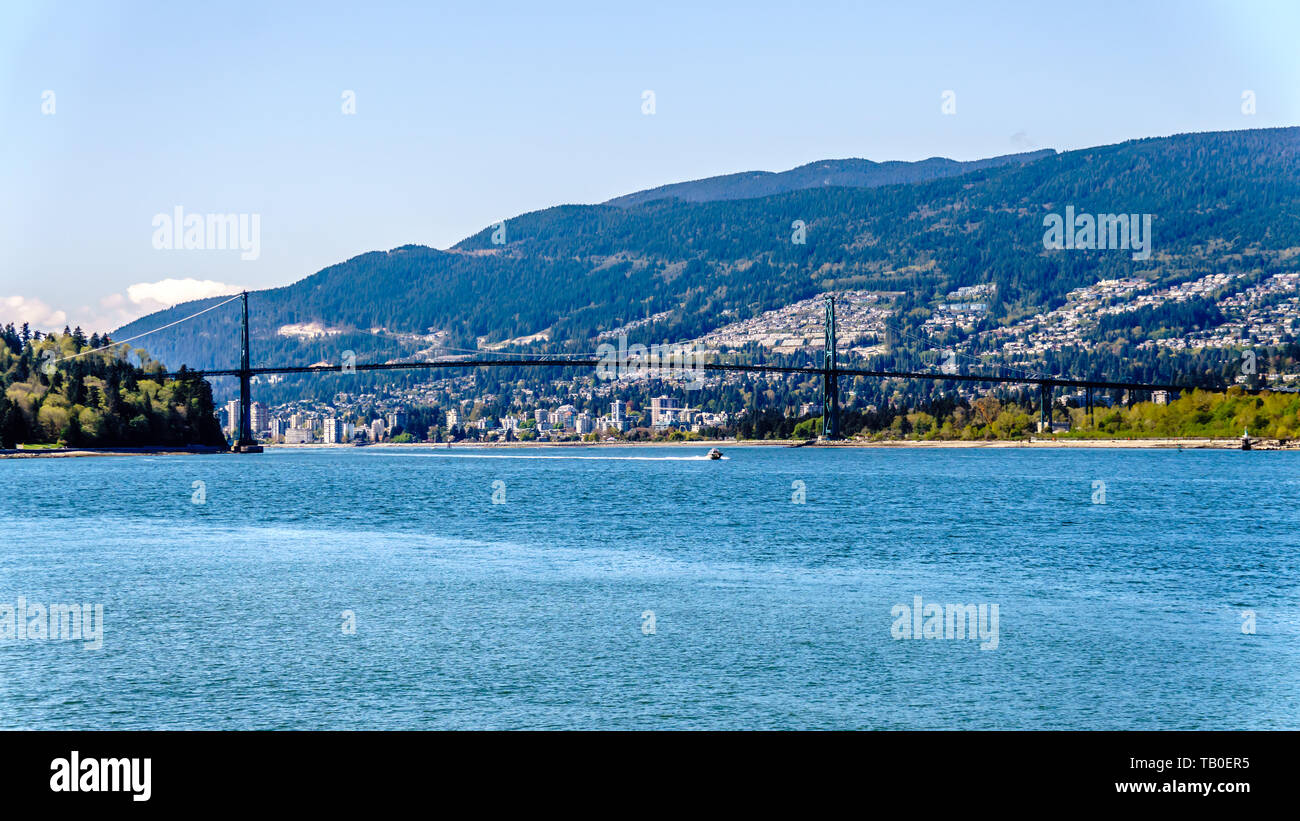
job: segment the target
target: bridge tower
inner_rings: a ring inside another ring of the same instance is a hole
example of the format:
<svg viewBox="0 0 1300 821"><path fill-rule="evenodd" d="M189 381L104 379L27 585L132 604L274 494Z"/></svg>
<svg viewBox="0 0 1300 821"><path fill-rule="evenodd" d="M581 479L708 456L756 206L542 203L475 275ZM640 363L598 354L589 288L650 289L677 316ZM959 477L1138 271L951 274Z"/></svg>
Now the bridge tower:
<svg viewBox="0 0 1300 821"><path fill-rule="evenodd" d="M835 300L833 295L826 298L826 314L823 383L822 434L824 439L833 440L841 439L840 428L840 418L836 337Z"/></svg>
<svg viewBox="0 0 1300 821"><path fill-rule="evenodd" d="M1039 382L1040 418L1038 428L1039 433L1046 433L1050 434L1052 431L1051 423L1052 415L1052 388L1050 384L1046 382Z"/></svg>
<svg viewBox="0 0 1300 821"><path fill-rule="evenodd" d="M249 343L248 298L248 292L242 291L242 315L241 360L239 373L240 387L240 415L237 436L233 451L243 453L261 453L262 449L253 438L251 428L251 409L250 386L251 377Z"/></svg>

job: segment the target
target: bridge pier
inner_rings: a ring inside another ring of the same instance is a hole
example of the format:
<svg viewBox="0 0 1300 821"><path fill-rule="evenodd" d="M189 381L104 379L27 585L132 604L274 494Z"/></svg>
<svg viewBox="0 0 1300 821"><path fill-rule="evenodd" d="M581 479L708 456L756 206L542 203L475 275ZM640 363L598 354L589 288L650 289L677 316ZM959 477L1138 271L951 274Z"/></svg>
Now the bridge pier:
<svg viewBox="0 0 1300 821"><path fill-rule="evenodd" d="M1051 406L1052 398L1052 387L1046 382L1039 382L1039 389L1040 417L1038 428L1039 433L1051 433L1052 410Z"/></svg>

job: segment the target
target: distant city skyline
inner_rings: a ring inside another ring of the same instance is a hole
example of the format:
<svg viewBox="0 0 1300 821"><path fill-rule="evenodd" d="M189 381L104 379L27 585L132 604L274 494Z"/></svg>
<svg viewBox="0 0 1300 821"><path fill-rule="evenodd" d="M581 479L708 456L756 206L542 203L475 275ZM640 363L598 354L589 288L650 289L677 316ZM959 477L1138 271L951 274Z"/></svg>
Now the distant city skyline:
<svg viewBox="0 0 1300 821"><path fill-rule="evenodd" d="M208 10L137 5L12 3L0 13L0 187L0 321L101 331L175 303L217 293L282 286L361 253L415 243L444 248L504 218L565 203L590 203L669 183L748 170L781 171L821 159L919 160L938 155L961 161L1042 148L1065 150L1183 132L1273 127L1300 124L1300 5L1282 2L1150 4L1094 3L1085 10L1024 3L975 6L953 2L918 6L824 4L806 12L785 4L673 4L619 11L597 3L538 9L505 2L487 9L368 6L365 16L341 6L229 4L218 20ZM160 244L158 216L235 214L246 219L222 237L225 250L179 250L180 240Z"/></svg>

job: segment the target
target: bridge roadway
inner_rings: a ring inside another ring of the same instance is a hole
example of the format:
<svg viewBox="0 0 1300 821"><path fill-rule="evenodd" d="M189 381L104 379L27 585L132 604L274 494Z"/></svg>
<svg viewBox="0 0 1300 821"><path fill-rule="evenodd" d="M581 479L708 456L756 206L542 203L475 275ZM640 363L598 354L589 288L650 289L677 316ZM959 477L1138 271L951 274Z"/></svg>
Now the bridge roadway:
<svg viewBox="0 0 1300 821"><path fill-rule="evenodd" d="M859 376L871 378L888 378L1011 384L1036 384L1043 388L1068 387L1105 390L1172 391L1190 390L1194 386L1131 382L1077 379L1052 376L1006 376L990 374L950 374L939 372L884 371L839 367L835 368L790 366L762 364L705 363L695 366L705 371L724 372L762 372L796 374L823 377L831 373L841 376ZM596 367L601 364L610 364L605 360L586 358L581 359L550 358L546 359L466 359L343 365L286 366L249 368L246 375L340 373L487 367ZM191 375L202 377L243 376L246 371L236 368L186 371ZM167 378L177 378L180 373L168 373ZM1253 393L1257 391L1241 386L1245 392ZM1223 391L1225 387L1201 389Z"/></svg>

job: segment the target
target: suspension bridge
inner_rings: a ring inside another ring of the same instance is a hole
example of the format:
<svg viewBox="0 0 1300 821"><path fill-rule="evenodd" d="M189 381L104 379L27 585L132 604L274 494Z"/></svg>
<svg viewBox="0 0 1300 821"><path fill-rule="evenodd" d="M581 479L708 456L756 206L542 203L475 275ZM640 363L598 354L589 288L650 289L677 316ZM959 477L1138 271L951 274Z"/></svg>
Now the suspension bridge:
<svg viewBox="0 0 1300 821"><path fill-rule="evenodd" d="M1036 374L1007 375L1003 374L880 370L843 367L838 362L835 296L826 298L825 345L820 354L821 363L805 366L703 362L690 367L709 372L739 372L793 374L820 378L822 386L822 417L823 437L830 440L841 439L839 391L840 377L854 377L996 384L1037 385L1039 397L1040 430L1050 426L1054 391L1058 388L1084 389L1088 414L1093 412L1093 390L1165 391L1178 392L1193 386L1124 381L1080 379ZM242 305L241 354L239 368L198 370L168 373L166 377L238 377L240 386L238 432L234 446L235 452L261 452L251 432L251 382L254 375L374 372L402 370L432 370L507 367L599 367L603 360L589 357L469 358L359 364L251 367L248 310L248 294L245 290L237 297ZM193 317L187 317L163 327L170 327ZM221 303L199 312L204 313L227 303Z"/></svg>

